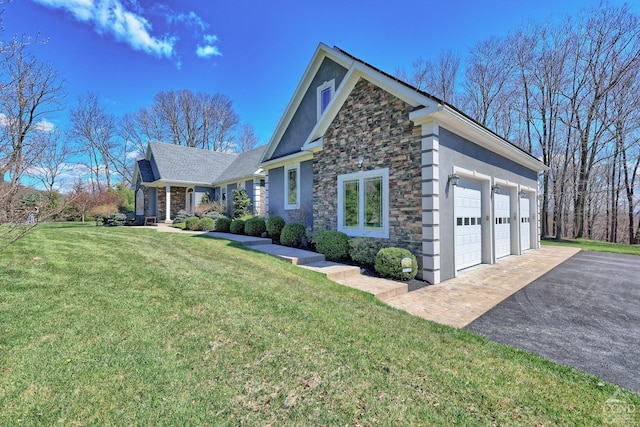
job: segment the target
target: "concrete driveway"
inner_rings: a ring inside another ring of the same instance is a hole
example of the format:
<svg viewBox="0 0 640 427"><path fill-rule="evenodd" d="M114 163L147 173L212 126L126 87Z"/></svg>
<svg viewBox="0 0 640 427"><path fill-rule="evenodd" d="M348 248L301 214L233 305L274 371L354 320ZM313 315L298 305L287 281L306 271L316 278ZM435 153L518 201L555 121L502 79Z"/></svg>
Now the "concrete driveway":
<svg viewBox="0 0 640 427"><path fill-rule="evenodd" d="M492 340L527 350L559 363L590 373L635 392L640 392L640 257L634 256L582 251L505 300L467 326L466 329L482 334Z"/></svg>

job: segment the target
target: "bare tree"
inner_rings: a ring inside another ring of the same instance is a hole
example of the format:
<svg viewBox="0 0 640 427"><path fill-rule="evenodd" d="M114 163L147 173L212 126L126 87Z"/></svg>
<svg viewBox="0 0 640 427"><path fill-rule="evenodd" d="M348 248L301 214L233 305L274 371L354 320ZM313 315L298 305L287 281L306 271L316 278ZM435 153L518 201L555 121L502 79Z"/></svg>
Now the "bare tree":
<svg viewBox="0 0 640 427"><path fill-rule="evenodd" d="M84 96L79 96L77 108L71 110L70 117L71 127L68 135L74 139L79 146L83 147L88 156L92 187L94 191L100 189L103 177L107 188L111 188L112 168L117 161L116 157L117 143L115 138L116 134L116 125L114 116L106 112L105 108L100 104L99 94L89 92Z"/></svg>
<svg viewBox="0 0 640 427"><path fill-rule="evenodd" d="M40 181L49 194L56 192L56 187L60 185L60 176L69 169L69 162L71 157L74 153L74 149L68 141L63 136L59 130L55 129L50 131L40 133L40 137L42 141L43 150L34 163L29 173L32 177Z"/></svg>
<svg viewBox="0 0 640 427"><path fill-rule="evenodd" d="M237 138L237 144L236 149L238 153L243 153L251 150L257 147L259 142L259 139L255 133L253 126L249 124L244 124L241 128L239 134Z"/></svg>
<svg viewBox="0 0 640 427"><path fill-rule="evenodd" d="M448 103L454 103L456 96L456 87L460 62L460 56L449 50L440 52L440 53L434 62L419 58L412 63L412 69L410 73L400 67L396 71L396 77L410 84L420 90L425 91L435 96Z"/></svg>
<svg viewBox="0 0 640 427"><path fill-rule="evenodd" d="M233 109L231 100L226 96L219 94L195 93L188 90L161 92L157 93L151 106L124 117L121 126L121 134L138 150L142 152L148 141L152 140L187 146L207 149L217 151L227 151L233 149L235 142L234 137L240 119Z"/></svg>

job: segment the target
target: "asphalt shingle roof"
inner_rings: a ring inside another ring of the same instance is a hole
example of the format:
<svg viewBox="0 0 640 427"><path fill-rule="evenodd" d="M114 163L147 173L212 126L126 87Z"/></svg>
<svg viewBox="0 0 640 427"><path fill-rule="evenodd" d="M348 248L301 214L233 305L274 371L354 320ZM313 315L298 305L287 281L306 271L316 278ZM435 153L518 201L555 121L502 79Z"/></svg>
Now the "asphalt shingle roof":
<svg viewBox="0 0 640 427"><path fill-rule="evenodd" d="M142 159L137 161L138 169L143 183L147 183L152 182L156 180L156 178L153 172L150 161L146 159Z"/></svg>
<svg viewBox="0 0 640 427"><path fill-rule="evenodd" d="M149 145L152 155L157 167L159 176L155 178L167 181L187 182L197 184L210 184L215 181L219 181L223 172L239 157L235 154L212 151L164 143L150 142Z"/></svg>
<svg viewBox="0 0 640 427"><path fill-rule="evenodd" d="M261 161L262 156L267 146L265 145L238 155L231 165L220 175L218 181L222 182L225 181L231 181L250 176L255 175Z"/></svg>

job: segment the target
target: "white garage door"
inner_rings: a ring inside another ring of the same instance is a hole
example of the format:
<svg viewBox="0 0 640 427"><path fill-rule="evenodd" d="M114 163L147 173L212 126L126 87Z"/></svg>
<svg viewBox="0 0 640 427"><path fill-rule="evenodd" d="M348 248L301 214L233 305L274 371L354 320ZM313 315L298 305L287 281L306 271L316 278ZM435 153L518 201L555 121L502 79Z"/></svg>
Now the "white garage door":
<svg viewBox="0 0 640 427"><path fill-rule="evenodd" d="M527 198L520 198L520 236L522 252L531 248L530 234L530 200Z"/></svg>
<svg viewBox="0 0 640 427"><path fill-rule="evenodd" d="M482 255L481 205L481 191L477 189L466 188L459 185L455 191L456 197L456 207L455 211L456 219L456 239L455 243L456 259L456 270L458 270L479 264L481 263Z"/></svg>
<svg viewBox="0 0 640 427"><path fill-rule="evenodd" d="M500 258L511 254L510 217L510 196L507 194L494 194L494 202L495 242L496 258Z"/></svg>

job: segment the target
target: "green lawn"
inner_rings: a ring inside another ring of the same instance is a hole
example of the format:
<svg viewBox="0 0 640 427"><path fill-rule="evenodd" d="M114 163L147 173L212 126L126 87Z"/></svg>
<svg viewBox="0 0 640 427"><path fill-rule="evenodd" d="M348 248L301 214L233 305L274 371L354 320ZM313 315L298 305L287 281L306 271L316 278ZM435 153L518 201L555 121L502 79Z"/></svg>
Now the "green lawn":
<svg viewBox="0 0 640 427"><path fill-rule="evenodd" d="M610 252L615 253L635 255L640 255L640 245L617 244L605 242L582 239L564 239L559 241L553 240L541 240L543 245L569 246L576 247L586 251Z"/></svg>
<svg viewBox="0 0 640 427"><path fill-rule="evenodd" d="M381 304L369 295L333 283L317 274L221 240L171 233L158 233L155 229L113 228L63 224L43 226L0 255L0 425L403 425L601 425L608 399L614 397L640 409L640 397L594 378L467 332L428 322Z"/></svg>

